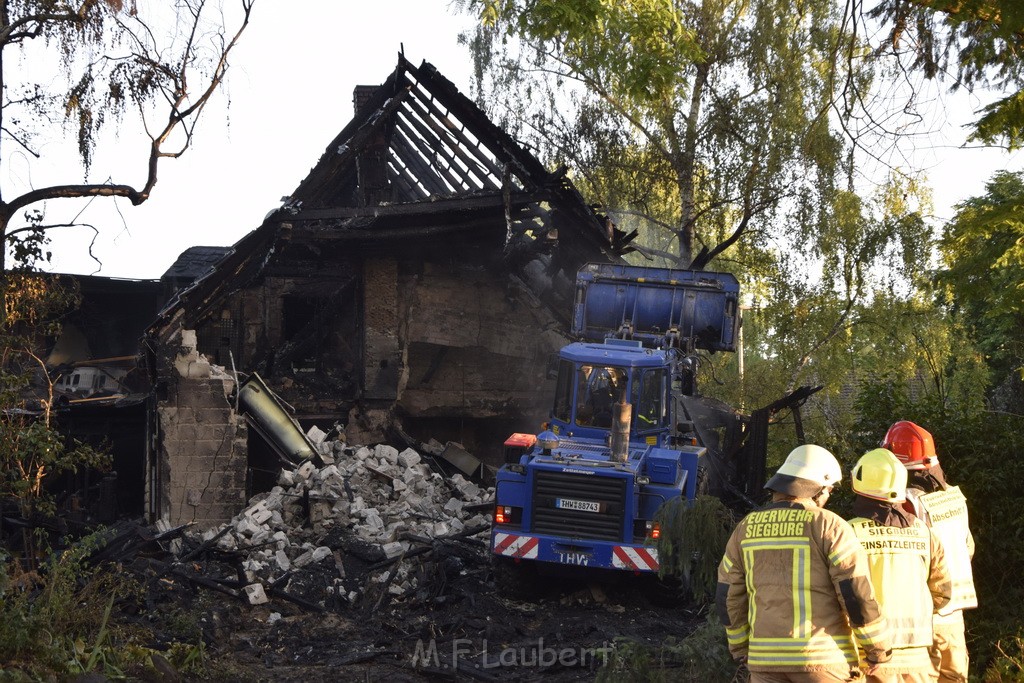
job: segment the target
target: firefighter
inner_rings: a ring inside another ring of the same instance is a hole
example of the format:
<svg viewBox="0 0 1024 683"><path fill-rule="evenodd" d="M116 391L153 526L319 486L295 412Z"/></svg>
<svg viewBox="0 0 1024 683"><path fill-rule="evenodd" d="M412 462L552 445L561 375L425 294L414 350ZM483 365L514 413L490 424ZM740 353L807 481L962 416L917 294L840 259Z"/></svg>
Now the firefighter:
<svg viewBox="0 0 1024 683"><path fill-rule="evenodd" d="M929 652L933 639L932 624L933 614L950 603L952 588L942 545L924 523L901 506L906 499L907 469L889 450L878 448L864 454L852 469L852 487L856 496L850 523L867 554L875 594L890 628L893 650L892 658L867 677L870 683L926 683L932 679L934 671Z"/></svg>
<svg viewBox="0 0 1024 683"><path fill-rule="evenodd" d="M745 516L731 536L718 570L717 611L726 631L730 651L736 660L747 664L753 683L847 681L860 676L858 646L864 653L869 671L889 658L891 651L888 629L869 579L867 558L850 525L839 516L824 509L833 487L840 483L843 472L832 453L817 445L802 445L793 450L765 487L773 492L771 503Z"/></svg>
<svg viewBox="0 0 1024 683"><path fill-rule="evenodd" d="M893 452L908 470L907 508L930 526L943 545L952 581L952 600L934 619L934 640L931 655L940 682L967 682L969 658L965 636L963 611L977 606L971 563L974 552L974 541L969 529L967 503L959 487L948 485L939 463L932 436L928 431L910 421L897 421L889 429L883 441L883 447Z"/></svg>

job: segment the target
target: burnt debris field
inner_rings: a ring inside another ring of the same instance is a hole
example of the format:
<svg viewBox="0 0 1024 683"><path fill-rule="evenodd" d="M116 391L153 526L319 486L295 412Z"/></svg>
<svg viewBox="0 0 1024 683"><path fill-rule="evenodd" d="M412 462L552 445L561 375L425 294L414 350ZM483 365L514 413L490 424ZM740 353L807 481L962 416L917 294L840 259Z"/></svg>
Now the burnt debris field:
<svg viewBox="0 0 1024 683"><path fill-rule="evenodd" d="M476 482L449 468L431 453L386 446L362 447L324 439L317 444L321 458L282 470L275 487L254 497L231 522L201 532L188 525L149 527L127 521L109 528L89 562L132 575L143 590L114 603L120 617L151 633L154 650L183 640L197 642L204 665L187 674L172 670L168 676L220 680L593 680L625 642L657 646L667 637L683 638L705 618L677 592L650 576L576 575L568 578L523 570L511 578L495 570L488 547L493 490L482 476Z"/></svg>

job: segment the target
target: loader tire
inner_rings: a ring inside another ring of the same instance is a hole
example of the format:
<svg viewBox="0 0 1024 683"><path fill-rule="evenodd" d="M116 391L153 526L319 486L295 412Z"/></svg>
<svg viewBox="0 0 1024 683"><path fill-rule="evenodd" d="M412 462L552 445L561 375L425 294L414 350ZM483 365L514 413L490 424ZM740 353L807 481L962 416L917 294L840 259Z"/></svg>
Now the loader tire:
<svg viewBox="0 0 1024 683"><path fill-rule="evenodd" d="M696 468L696 479L695 496L708 495L710 490L710 475L706 467L701 465Z"/></svg>

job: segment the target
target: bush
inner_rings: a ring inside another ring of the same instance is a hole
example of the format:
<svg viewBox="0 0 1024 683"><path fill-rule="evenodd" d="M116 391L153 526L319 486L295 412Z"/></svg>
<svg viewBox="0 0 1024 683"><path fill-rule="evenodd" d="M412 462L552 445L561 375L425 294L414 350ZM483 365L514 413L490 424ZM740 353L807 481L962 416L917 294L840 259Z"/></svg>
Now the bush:
<svg viewBox="0 0 1024 683"><path fill-rule="evenodd" d="M1019 634L1014 637L999 641L995 645L996 654L985 672L983 679L985 683L1019 683L1024 680L1024 639Z"/></svg>
<svg viewBox="0 0 1024 683"><path fill-rule="evenodd" d="M196 672L203 668L206 656L201 644L171 642L167 652L161 654L142 644L151 640L151 633L120 624L115 606L124 603L139 603L144 587L129 574L114 566L100 568L88 566L85 561L97 544L100 534L96 533L62 552L53 552L37 571L23 571L20 563L9 558L0 558L0 671L0 680L33 680L68 677L87 672L97 672L109 677L122 678L130 673L152 668L154 658L165 656L181 671Z"/></svg>
<svg viewBox="0 0 1024 683"><path fill-rule="evenodd" d="M734 516L719 498L712 496L698 496L691 504L683 498L671 499L661 506L656 517L661 529L658 548L661 575L681 578L697 602L702 604L713 598L717 582L717 568L736 522Z"/></svg>

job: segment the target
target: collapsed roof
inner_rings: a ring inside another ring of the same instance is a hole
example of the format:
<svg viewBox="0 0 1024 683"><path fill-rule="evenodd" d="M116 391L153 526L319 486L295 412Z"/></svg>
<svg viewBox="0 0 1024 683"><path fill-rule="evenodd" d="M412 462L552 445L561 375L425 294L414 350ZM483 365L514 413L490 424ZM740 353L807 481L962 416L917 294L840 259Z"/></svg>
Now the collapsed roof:
<svg viewBox="0 0 1024 683"><path fill-rule="evenodd" d="M380 87L358 87L356 115L328 146L321 158L281 207L269 213L261 226L237 242L210 273L182 292L163 313L156 327L176 316L188 328L204 318L223 295L258 279L280 265L282 253L297 259L326 260L417 243L467 244L492 247L506 268L525 276L535 290L551 289L560 274L564 288L570 287L577 268L586 262L616 260L636 235L624 233L586 203L562 170L550 172L427 62L416 68L400 55L396 69ZM563 305L572 292L562 292L551 305L561 318L569 313Z"/></svg>

